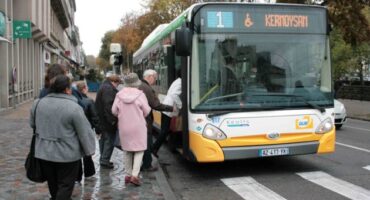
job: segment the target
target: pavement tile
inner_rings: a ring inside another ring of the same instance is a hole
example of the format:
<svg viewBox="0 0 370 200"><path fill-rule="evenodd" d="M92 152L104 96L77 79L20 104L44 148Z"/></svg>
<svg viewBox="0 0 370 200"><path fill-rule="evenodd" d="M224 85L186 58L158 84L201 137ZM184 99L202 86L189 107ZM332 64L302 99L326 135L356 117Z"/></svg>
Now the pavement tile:
<svg viewBox="0 0 370 200"><path fill-rule="evenodd" d="M38 184L31 182L25 177L24 162L28 153L32 134L32 130L29 126L29 112L32 102L28 102L13 110L9 110L0 113L0 151L2 152L0 155L0 178L0 200L5 199L40 200L49 199L49 195L48 188L46 183ZM115 149L111 160L115 166L113 170L105 169L100 169L99 162L99 152L98 148L93 158L96 168L96 175L82 180L81 184L76 184L73 192L72 199L100 199L143 199L160 200L165 199L156 178L155 173L144 172L140 174L142 182L141 186L137 187L130 184L126 185L124 182L124 176L123 155L122 151Z"/></svg>

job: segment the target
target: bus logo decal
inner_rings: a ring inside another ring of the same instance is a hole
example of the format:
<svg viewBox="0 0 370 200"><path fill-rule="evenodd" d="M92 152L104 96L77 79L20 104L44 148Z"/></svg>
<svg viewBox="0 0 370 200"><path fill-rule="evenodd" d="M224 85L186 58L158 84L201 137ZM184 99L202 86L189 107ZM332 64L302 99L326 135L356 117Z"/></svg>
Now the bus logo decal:
<svg viewBox="0 0 370 200"><path fill-rule="evenodd" d="M252 26L254 24L251 17L249 16L249 12L248 14L247 12L246 17L244 21L244 25L248 28Z"/></svg>
<svg viewBox="0 0 370 200"><path fill-rule="evenodd" d="M277 132L271 132L273 133L269 133L266 135L268 139L275 140L279 138L280 138L280 134Z"/></svg>
<svg viewBox="0 0 370 200"><path fill-rule="evenodd" d="M313 121L311 117L309 116L304 116L304 117L300 119L296 119L296 129L309 129L313 128Z"/></svg>

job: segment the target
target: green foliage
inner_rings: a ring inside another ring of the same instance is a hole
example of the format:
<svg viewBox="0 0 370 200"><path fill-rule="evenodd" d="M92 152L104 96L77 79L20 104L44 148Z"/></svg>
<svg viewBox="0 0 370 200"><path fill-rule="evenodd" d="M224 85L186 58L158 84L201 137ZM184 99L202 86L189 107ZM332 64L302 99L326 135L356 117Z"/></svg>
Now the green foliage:
<svg viewBox="0 0 370 200"><path fill-rule="evenodd" d="M108 65L109 65L110 49L110 45L112 41L113 36L115 32L113 31L107 31L101 41L102 43L98 58L99 58L98 66L99 64L100 66L100 68L105 68L110 66L104 66L104 65ZM103 65L100 64L105 64Z"/></svg>
<svg viewBox="0 0 370 200"><path fill-rule="evenodd" d="M346 74L350 73L353 69L356 64L356 60L354 54L350 45L345 43L339 30L335 29L331 32L330 38L331 46L332 61L333 71L333 78L334 80L338 80Z"/></svg>

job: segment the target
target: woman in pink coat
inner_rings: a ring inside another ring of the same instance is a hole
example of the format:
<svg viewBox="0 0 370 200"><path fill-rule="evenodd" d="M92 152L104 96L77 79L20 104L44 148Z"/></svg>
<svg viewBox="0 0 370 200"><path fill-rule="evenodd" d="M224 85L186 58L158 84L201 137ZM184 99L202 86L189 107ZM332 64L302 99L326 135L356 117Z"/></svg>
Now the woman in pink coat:
<svg viewBox="0 0 370 200"><path fill-rule="evenodd" d="M121 147L124 152L124 164L126 172L125 183L129 183L130 182L137 186L141 184L138 177L144 152L147 148L147 127L145 117L149 114L151 109L149 105L146 97L142 91L136 88L142 84L136 73L129 73L124 79L124 87L116 96L112 108L112 113L118 117L118 126L119 130Z"/></svg>

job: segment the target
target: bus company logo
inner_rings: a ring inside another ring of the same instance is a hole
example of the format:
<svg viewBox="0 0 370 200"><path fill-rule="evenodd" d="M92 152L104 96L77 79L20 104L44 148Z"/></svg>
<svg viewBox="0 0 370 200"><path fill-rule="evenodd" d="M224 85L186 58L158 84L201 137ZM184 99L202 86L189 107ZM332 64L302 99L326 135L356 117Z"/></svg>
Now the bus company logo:
<svg viewBox="0 0 370 200"><path fill-rule="evenodd" d="M246 17L244 21L244 23L245 27L249 28L249 27L253 26L254 22L253 22L252 18L251 18L249 13L246 13Z"/></svg>
<svg viewBox="0 0 370 200"><path fill-rule="evenodd" d="M211 117L212 123L218 124L220 121L220 117L213 117L212 119Z"/></svg>
<svg viewBox="0 0 370 200"><path fill-rule="evenodd" d="M311 117L309 116L304 116L304 117L300 119L296 119L296 129L309 129L313 128L313 121Z"/></svg>
<svg viewBox="0 0 370 200"><path fill-rule="evenodd" d="M279 138L280 138L280 133L277 132L274 132L266 134L266 136L268 139L275 140Z"/></svg>
<svg viewBox="0 0 370 200"><path fill-rule="evenodd" d="M231 119L233 120L228 120L226 121L227 127L249 127L249 121L244 119Z"/></svg>

